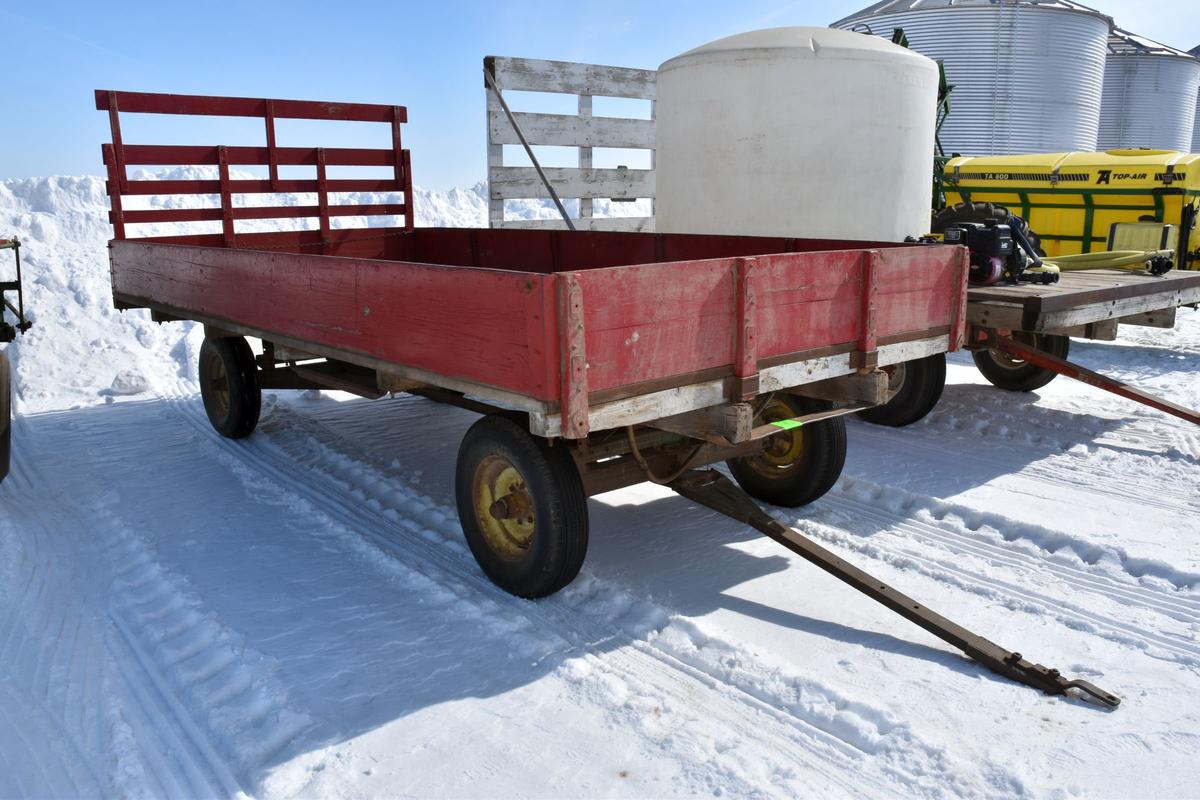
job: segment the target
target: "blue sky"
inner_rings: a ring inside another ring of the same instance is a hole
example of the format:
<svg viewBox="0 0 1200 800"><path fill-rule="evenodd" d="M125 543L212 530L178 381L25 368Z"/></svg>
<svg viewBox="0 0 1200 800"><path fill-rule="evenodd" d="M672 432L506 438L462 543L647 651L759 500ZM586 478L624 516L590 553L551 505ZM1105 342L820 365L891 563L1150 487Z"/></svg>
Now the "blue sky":
<svg viewBox="0 0 1200 800"><path fill-rule="evenodd" d="M105 117L93 107L94 88L405 104L410 109L405 142L412 149L416 184L439 189L472 184L485 176L485 141L481 61L488 54L570 60L652 68L674 55L708 41L745 30L784 25L825 25L868 4L867 0L821 2L662 0L658 2L470 2L466 0L370 2L126 2L0 2L0 30L4 30L0 178L101 173L99 145L109 137ZM1200 43L1200 20L1192 0L1095 0L1093 4L1131 30L1185 49ZM205 128L173 134L172 141L207 143ZM128 142L150 140L127 133Z"/></svg>

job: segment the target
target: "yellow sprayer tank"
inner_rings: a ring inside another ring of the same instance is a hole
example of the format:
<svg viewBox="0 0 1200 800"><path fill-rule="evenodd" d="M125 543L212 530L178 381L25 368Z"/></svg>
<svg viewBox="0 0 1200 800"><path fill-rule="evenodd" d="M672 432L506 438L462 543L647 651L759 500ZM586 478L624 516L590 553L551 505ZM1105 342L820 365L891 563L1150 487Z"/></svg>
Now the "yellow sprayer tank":
<svg viewBox="0 0 1200 800"><path fill-rule="evenodd" d="M1156 221L1180 226L1180 251L1175 264L1181 268L1200 269L1200 233L1195 217L1200 204L1200 155L1167 150L1123 149L1110 151L974 157L957 157L949 161L944 172L946 203L987 202L1005 206L1027 220L1049 256L1104 250L1111 225L1117 222Z"/></svg>

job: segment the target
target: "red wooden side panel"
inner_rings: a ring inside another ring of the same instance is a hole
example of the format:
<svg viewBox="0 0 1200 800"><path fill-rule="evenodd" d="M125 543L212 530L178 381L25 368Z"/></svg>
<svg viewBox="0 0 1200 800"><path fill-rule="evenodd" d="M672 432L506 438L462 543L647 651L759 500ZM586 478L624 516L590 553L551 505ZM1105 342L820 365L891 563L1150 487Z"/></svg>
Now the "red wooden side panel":
<svg viewBox="0 0 1200 800"><path fill-rule="evenodd" d="M732 364L734 357L735 284L732 258L708 261L680 262L591 270L578 273L583 292L589 389L594 392Z"/></svg>
<svg viewBox="0 0 1200 800"><path fill-rule="evenodd" d="M226 321L302 341L316 343L556 402L558 348L553 337L551 276L387 261L169 245L126 240L112 242L114 295L162 308L180 310L184 315Z"/></svg>
<svg viewBox="0 0 1200 800"><path fill-rule="evenodd" d="M754 318L746 321L754 332L754 354L758 362L826 348L856 349L862 342L900 340L954 327L965 286L958 247L894 247L875 250L875 301L871 319L864 318L864 250L787 253L743 259L753 267ZM720 368L734 374L738 351L738 303L736 258L586 270L578 274L584 300L589 390L597 392ZM958 338L952 335L951 348L957 348Z"/></svg>
<svg viewBox="0 0 1200 800"><path fill-rule="evenodd" d="M831 251L808 254L755 257L759 316L758 329L759 357L764 358L823 348L855 341L861 324L861 251Z"/></svg>
<svg viewBox="0 0 1200 800"><path fill-rule="evenodd" d="M918 248L894 248L881 250L877 279L879 300L876 316L878 338L885 339L925 327L955 326L955 312L965 303L966 275L962 271L961 248L922 247ZM957 350L961 331L958 337L952 337L951 350Z"/></svg>

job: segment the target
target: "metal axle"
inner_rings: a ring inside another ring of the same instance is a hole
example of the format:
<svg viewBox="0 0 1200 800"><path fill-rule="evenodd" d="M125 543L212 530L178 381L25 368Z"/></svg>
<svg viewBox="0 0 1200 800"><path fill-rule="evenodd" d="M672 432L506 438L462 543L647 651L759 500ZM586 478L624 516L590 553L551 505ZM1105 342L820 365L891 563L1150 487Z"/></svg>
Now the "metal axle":
<svg viewBox="0 0 1200 800"><path fill-rule="evenodd" d="M1055 669L1031 662L1019 653L1007 650L923 606L910 597L894 589L769 516L744 492L722 474L713 470L691 470L669 485L681 495L752 527L837 578L948 643L996 673L1054 695L1067 695L1072 688L1109 708L1117 708L1121 699L1084 680L1067 680Z"/></svg>

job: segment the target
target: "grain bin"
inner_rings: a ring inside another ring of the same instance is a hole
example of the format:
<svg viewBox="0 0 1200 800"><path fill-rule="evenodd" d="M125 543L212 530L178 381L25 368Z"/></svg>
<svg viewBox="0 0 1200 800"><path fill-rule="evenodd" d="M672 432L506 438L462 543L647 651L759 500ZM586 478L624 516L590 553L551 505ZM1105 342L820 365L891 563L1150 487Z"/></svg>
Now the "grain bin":
<svg viewBox="0 0 1200 800"><path fill-rule="evenodd" d="M1200 91L1198 89L1196 114L1194 120L1193 133L1191 147L1191 153L1200 153ZM1200 59L1200 45L1189 51L1189 54Z"/></svg>
<svg viewBox="0 0 1200 800"><path fill-rule="evenodd" d="M1192 148L1197 99L1200 88L1200 61L1188 53L1115 27L1109 38L1097 149L1145 148L1187 151Z"/></svg>
<svg viewBox="0 0 1200 800"><path fill-rule="evenodd" d="M832 29L791 27L761 30L721 39L668 60L659 68L657 94L657 172L656 229L662 232L699 232L896 241L928 229L938 70L926 57L874 37Z"/></svg>
<svg viewBox="0 0 1200 800"><path fill-rule="evenodd" d="M891 0L876 4L832 24L837 28L867 31L890 38L894 28L903 28L912 47L930 58L943 60L949 82L953 85L952 111L940 135L945 151L973 155L1014 154L1095 149L1110 18L1069 0Z"/></svg>

